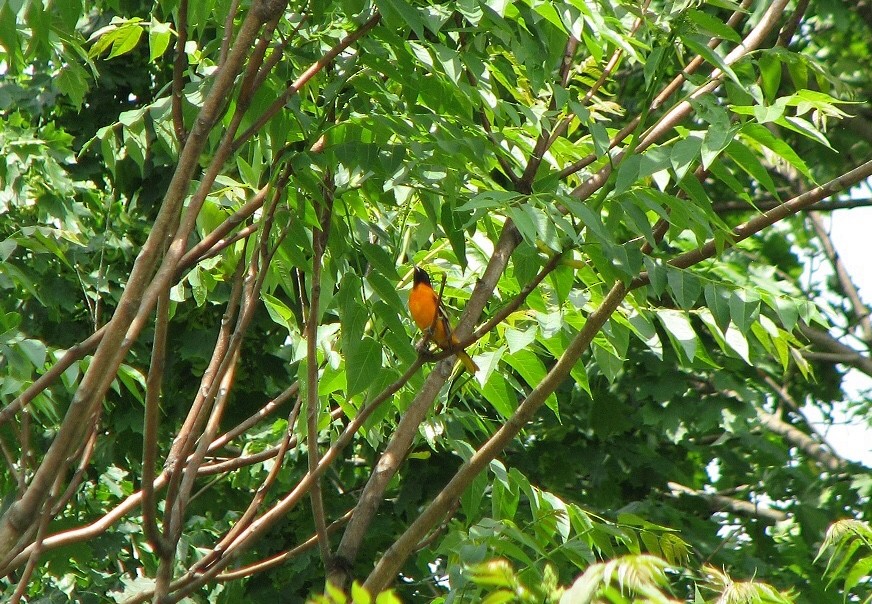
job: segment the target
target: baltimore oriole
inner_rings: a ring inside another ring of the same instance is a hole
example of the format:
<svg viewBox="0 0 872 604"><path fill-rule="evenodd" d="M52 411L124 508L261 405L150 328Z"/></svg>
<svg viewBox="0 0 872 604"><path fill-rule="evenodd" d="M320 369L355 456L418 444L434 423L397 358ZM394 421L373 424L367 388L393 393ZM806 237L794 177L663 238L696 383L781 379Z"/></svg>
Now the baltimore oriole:
<svg viewBox="0 0 872 604"><path fill-rule="evenodd" d="M430 332L432 341L445 350L460 343L453 332L445 310L441 305L437 294L432 287L430 278L427 272L422 268L414 266L413 286L409 296L409 307L412 317L419 328L425 334ZM474 374L479 368L468 354L463 350L459 350L455 353L469 372Z"/></svg>

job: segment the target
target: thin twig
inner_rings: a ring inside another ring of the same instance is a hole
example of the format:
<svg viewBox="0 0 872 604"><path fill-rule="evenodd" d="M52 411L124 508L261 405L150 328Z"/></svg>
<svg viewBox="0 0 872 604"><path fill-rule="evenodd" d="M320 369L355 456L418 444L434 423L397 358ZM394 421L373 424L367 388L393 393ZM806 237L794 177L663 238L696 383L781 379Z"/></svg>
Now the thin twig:
<svg viewBox="0 0 872 604"><path fill-rule="evenodd" d="M815 211L810 211L808 215L819 241L820 241L826 255L832 265L840 286L845 295L851 304L854 314L858 319L862 334L862 339L868 346L872 347L872 321L870 321L870 309L861 299L858 289L838 253L821 215Z"/></svg>
<svg viewBox="0 0 872 604"><path fill-rule="evenodd" d="M75 493L83 479L91 458L95 450L96 446L99 421L102 414L102 407L97 409L88 422L85 422L90 426L87 438L81 447L78 455L79 461L77 468L70 480L64 492L61 496L54 498L55 502L53 506L47 507L44 514L53 517L58 514L66 505Z"/></svg>
<svg viewBox="0 0 872 604"><path fill-rule="evenodd" d="M809 0L799 0L796 7L787 22L780 31L776 46L780 47L787 48L796 32L803 17L809 5Z"/></svg>
<svg viewBox="0 0 872 604"><path fill-rule="evenodd" d="M236 580L280 566L304 552L316 547L319 542L319 536L316 534L297 546L289 550L275 554L263 560L216 575L215 580L221 582ZM326 527L328 535L332 534L348 521L352 516L354 510L350 510Z"/></svg>
<svg viewBox="0 0 872 604"><path fill-rule="evenodd" d="M746 501L718 494L696 490L674 482L668 482L671 497L687 496L696 497L707 502L712 513L727 511L735 514L757 518L770 522L780 522L788 518L786 513L758 503Z"/></svg>
<svg viewBox="0 0 872 604"><path fill-rule="evenodd" d="M34 542L29 554L26 566L19 579L17 586L8 604L18 604L24 595L39 559L43 552L43 544L47 528L52 515L47 513L41 516L38 526ZM56 482L53 488L53 494L47 501L46 505L50 508L54 506L54 500L60 487L62 480L62 476L60 473Z"/></svg>
<svg viewBox="0 0 872 604"><path fill-rule="evenodd" d="M316 477L321 476L337 460L340 453L350 444L354 437L368 419L379 407L408 382L411 377L420 370L423 361L417 358L399 378L360 410L321 458L319 466L314 474L307 473L297 484L293 490L247 528L228 548L225 556L202 574L193 576L190 572L173 584L173 598L179 599L191 593L214 578L218 574L252 543L259 538L276 522L288 514L308 492ZM151 596L146 592L143 596L147 599ZM176 591L175 584L179 586Z"/></svg>
<svg viewBox="0 0 872 604"><path fill-rule="evenodd" d="M258 88L261 86L273 69L284 56L284 51L308 19L308 15L302 14L299 22L294 28L290 35L286 38L283 37L280 43L266 59L255 77L253 87Z"/></svg>
<svg viewBox="0 0 872 604"><path fill-rule="evenodd" d="M233 25L238 9L240 0L233 0L225 18L224 29L218 63L219 69L226 62L229 52L231 40L233 39Z"/></svg>
<svg viewBox="0 0 872 604"><path fill-rule="evenodd" d="M163 538L157 526L154 493L154 482L157 457L158 430L160 418L160 404L166 353L166 342L169 320L169 297L168 293L158 300L154 338L150 366L146 382L141 489L143 493L143 502L142 507L144 532L148 541L159 557L165 557L168 553L168 544Z"/></svg>
<svg viewBox="0 0 872 604"><path fill-rule="evenodd" d="M831 472L836 472L846 467L846 462L832 451L796 427L774 415L758 410L758 416L763 426L772 432L781 436L791 445L796 447L807 455L813 460Z"/></svg>
<svg viewBox="0 0 872 604"><path fill-rule="evenodd" d="M802 334L818 347L824 348L827 352L804 352L804 356L833 362L842 363L856 368L872 377L872 358L853 349L832 336L826 331L803 324L799 324L798 328Z"/></svg>
<svg viewBox="0 0 872 604"><path fill-rule="evenodd" d="M219 369L222 360L225 356L229 347L232 321L236 317L243 292L244 274L244 263L240 260L235 270L230 294L210 361L201 379L200 386L183 425L177 434L165 464L169 475L165 509L164 533L168 534L167 513L174 507L178 488L182 478L182 467L192 450L199 431L198 427L204 423L206 413L204 409L208 399L209 384L213 383Z"/></svg>
<svg viewBox="0 0 872 604"><path fill-rule="evenodd" d="M231 148L234 152L246 141L257 132L285 106L289 98L298 92L313 77L327 66L344 50L363 36L378 24L381 17L380 13L376 13L356 30L344 38L336 45L318 59L281 93L278 97L250 127L246 130L233 142Z"/></svg>
<svg viewBox="0 0 872 604"><path fill-rule="evenodd" d="M296 396L299 391L299 382L295 381L292 385L287 388L275 398L270 400L254 414L247 419L214 440L209 450L215 450L225 445L270 415L288 400L292 397Z"/></svg>
<svg viewBox="0 0 872 604"><path fill-rule="evenodd" d="M59 360L47 371L38 378L23 392L0 411L0 427L10 419L33 400L38 394L46 389L55 381L73 364L94 351L101 340L107 329L106 324L84 340L69 348Z"/></svg>
<svg viewBox="0 0 872 604"><path fill-rule="evenodd" d="M185 51L187 40L187 26L188 0L180 0L178 12L178 20L176 24L177 37L173 67L172 96L172 114L174 129L178 143L182 148L186 144L188 133L185 127L183 112L184 84L184 71L187 64L187 55Z"/></svg>
<svg viewBox="0 0 872 604"><path fill-rule="evenodd" d="M296 423L303 401L302 397L298 396L297 400L288 417L286 429L281 442L275 455L275 462L264 480L255 493L248 507L240 518L236 520L230 531L213 547L211 551L198 562L192 569L195 573L199 569L208 568L217 559L221 557L227 544L231 543L242 530L249 526L282 468L282 461L292 442Z"/></svg>
<svg viewBox="0 0 872 604"><path fill-rule="evenodd" d="M306 400L307 414L307 453L309 473L314 474L319 464L320 455L318 443L320 409L318 388L319 384L319 365L317 357L317 339L320 320L321 280L323 261L333 216L334 190L332 176L329 172L324 178L322 206L319 217L320 228L316 227L312 233L313 246L312 268L309 311L306 323L306 330L307 396ZM319 547L324 568L329 569L332 564L332 555L326 528L326 518L320 480L316 478L309 493L314 522L319 541Z"/></svg>
<svg viewBox="0 0 872 604"><path fill-rule="evenodd" d="M18 495L23 494L26 488L26 478L28 474L30 463L32 461L31 440L31 415L28 409L24 408L21 416L20 437L19 441L21 449L20 462L20 471L18 475Z"/></svg>
<svg viewBox="0 0 872 604"><path fill-rule="evenodd" d="M185 253L179 263L179 272L186 270L204 257L224 239L226 235L250 217L264 205L269 188L269 184L258 190L254 196L228 217L217 227Z"/></svg>
<svg viewBox="0 0 872 604"><path fill-rule="evenodd" d="M16 462L11 452L0 434L0 449L6 462L7 468L10 474L17 485L17 490L19 495L23 492L26 485L24 472L19 472L16 466ZM23 459L23 454L19 459Z"/></svg>

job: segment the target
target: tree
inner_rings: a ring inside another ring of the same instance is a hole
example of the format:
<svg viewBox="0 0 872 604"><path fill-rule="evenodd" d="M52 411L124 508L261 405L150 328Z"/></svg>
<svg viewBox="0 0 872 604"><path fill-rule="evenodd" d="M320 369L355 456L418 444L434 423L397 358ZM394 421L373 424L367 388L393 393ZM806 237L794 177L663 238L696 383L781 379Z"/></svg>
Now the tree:
<svg viewBox="0 0 872 604"><path fill-rule="evenodd" d="M821 602L870 595L864 577L869 481L866 469L835 454L802 414L808 404L830 414L847 401L842 381L848 366L871 375L869 313L833 250L823 216L871 174L868 102L869 16L865 3L801 2L444 2L165 2L7 3L0 10L2 146L7 163L0 173L3 385L0 437L4 459L0 557L9 600L66 594L77 601L175 602L187 596L226 602L302 597L327 590L324 601L392 588L407 601L718 601ZM452 354L417 348L404 301L413 263L429 268L445 305L457 310L456 335L482 368L476 375L455 372ZM834 267L832 280L802 278L805 267L824 254ZM862 422L869 412L866 398L846 405ZM826 528L848 516L861 528L846 530Z"/></svg>

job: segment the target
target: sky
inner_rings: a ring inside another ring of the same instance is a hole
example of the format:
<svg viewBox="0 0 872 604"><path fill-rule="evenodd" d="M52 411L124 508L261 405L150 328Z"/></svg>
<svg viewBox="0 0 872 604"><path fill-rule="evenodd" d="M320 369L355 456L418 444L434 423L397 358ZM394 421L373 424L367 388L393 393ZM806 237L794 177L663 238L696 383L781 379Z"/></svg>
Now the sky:
<svg viewBox="0 0 872 604"><path fill-rule="evenodd" d="M867 306L872 305L872 267L869 262L872 257L872 207L833 210L830 217L831 235L836 250L858 289L861 297ZM872 427L868 418L864 419L841 417L842 422L829 426L823 422L820 413L810 406L803 410L806 416L825 438L837 454L847 459L860 462L872 468ZM846 379L846 395L857 397L862 390L872 388L872 378L856 370L850 370ZM868 197L872 185L868 182L856 192L857 196Z"/></svg>

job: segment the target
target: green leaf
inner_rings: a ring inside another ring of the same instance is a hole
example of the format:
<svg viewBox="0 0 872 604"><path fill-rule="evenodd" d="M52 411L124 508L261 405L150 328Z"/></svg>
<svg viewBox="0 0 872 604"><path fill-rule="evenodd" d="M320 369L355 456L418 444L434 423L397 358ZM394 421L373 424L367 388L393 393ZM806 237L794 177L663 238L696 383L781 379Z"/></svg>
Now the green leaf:
<svg viewBox="0 0 872 604"><path fill-rule="evenodd" d="M375 604L402 604L401 600L393 592L393 590L389 590L380 593L376 598Z"/></svg>
<svg viewBox="0 0 872 604"><path fill-rule="evenodd" d="M18 246L17 242L12 238L8 238L0 242L0 262L5 262L9 257L12 253Z"/></svg>
<svg viewBox="0 0 872 604"><path fill-rule="evenodd" d="M524 208L508 207L507 213L523 238L530 246L535 247L539 238L539 231L536 224L530 214L522 209Z"/></svg>
<svg viewBox="0 0 872 604"><path fill-rule="evenodd" d="M367 282L372 288L381 298L385 302L398 313L405 313L405 306L398 294L395 283L388 280L381 274L375 271L371 271L366 278Z"/></svg>
<svg viewBox="0 0 872 604"><path fill-rule="evenodd" d="M706 284L704 288L704 293L706 304L709 309L712 313L717 325L722 331L726 330L730 320L729 292L712 284Z"/></svg>
<svg viewBox="0 0 872 604"><path fill-rule="evenodd" d="M814 178L809 168L805 162L784 140L777 138L767 127L751 122L743 126L741 132L772 151L780 158L785 160L807 178L813 182Z"/></svg>
<svg viewBox="0 0 872 604"><path fill-rule="evenodd" d="M89 52L89 57L94 58L99 56L108 49L110 50L106 60L120 56L129 52L136 47L143 33L143 27L139 18L134 18L118 26L113 25L105 28L106 31L98 39Z"/></svg>
<svg viewBox="0 0 872 604"><path fill-rule="evenodd" d="M509 365L518 372L518 373L531 388L538 386L545 376L547 372L545 365L538 356L528 349L524 349L504 356L504 358ZM547 406L557 413L558 405L556 396L552 393L546 401Z"/></svg>
<svg viewBox="0 0 872 604"><path fill-rule="evenodd" d="M761 84L766 99L776 99L780 84L783 65L779 58L773 54L769 53L762 53L758 60L758 66L760 70Z"/></svg>
<svg viewBox="0 0 872 604"><path fill-rule="evenodd" d="M699 158L703 142L703 137L695 136L691 134L676 142L673 146L670 155L670 160L671 166L675 172L678 180L681 180L692 166Z"/></svg>
<svg viewBox="0 0 872 604"><path fill-rule="evenodd" d="M88 90L87 72L82 67L75 63L71 63L63 66L60 70L54 82L60 92L68 96L70 100L77 110L81 109L84 99L85 94Z"/></svg>
<svg viewBox="0 0 872 604"><path fill-rule="evenodd" d="M461 496L461 505L465 514L473 516L478 512L481 507L485 492L488 487L488 481L486 473L479 473L472 481L470 485L465 490Z"/></svg>
<svg viewBox="0 0 872 604"><path fill-rule="evenodd" d="M741 42L741 36L733 29L727 25L721 20L707 13L693 8L685 9L683 14L702 31L722 39L736 43Z"/></svg>
<svg viewBox="0 0 872 604"><path fill-rule="evenodd" d="M656 296L662 295L665 290L667 282L667 274L669 271L666 266L649 256L646 256L643 260L647 273L652 291Z"/></svg>
<svg viewBox="0 0 872 604"><path fill-rule="evenodd" d="M352 600L353 604L371 604L372 598L368 591L361 586L359 582L355 580L352 584L351 591Z"/></svg>
<svg viewBox="0 0 872 604"><path fill-rule="evenodd" d="M517 406L517 396L514 390L500 373L496 372L492 372L487 381L481 389L481 393L499 414L505 418L510 418Z"/></svg>
<svg viewBox="0 0 872 604"><path fill-rule="evenodd" d="M28 359L37 370L42 370L45 365L47 354L47 350L45 344L39 340L31 339L24 339L18 343L17 347Z"/></svg>
<svg viewBox="0 0 872 604"><path fill-rule="evenodd" d="M2 46L4 51L3 57L9 64L9 70L10 74L15 75L19 73L24 59L21 49L21 41L18 34L17 19L16 13L12 8L12 3L8 2L4 2L0 4L0 46Z"/></svg>
<svg viewBox="0 0 872 604"><path fill-rule="evenodd" d="M602 340L595 340L592 348L594 357L601 372L608 380L610 383L614 383L623 367L624 361L616 352L612 346L604 346Z"/></svg>
<svg viewBox="0 0 872 604"><path fill-rule="evenodd" d="M511 327L505 329L504 336L510 354L527 348L535 339L538 329L537 325L533 325L522 331Z"/></svg>
<svg viewBox="0 0 872 604"><path fill-rule="evenodd" d="M727 146L726 152L740 167L760 183L774 197L780 200L780 192L758 156L755 155L751 150L738 140L735 140Z"/></svg>
<svg viewBox="0 0 872 604"><path fill-rule="evenodd" d="M443 203L441 211L441 225L443 230L451 245L453 251L462 269L466 267L466 241L464 231L462 227L462 216L454 210L452 203Z"/></svg>
<svg viewBox="0 0 872 604"><path fill-rule="evenodd" d="M343 349L360 341L363 337L366 324L369 319L369 312L365 306L353 299L341 301L340 323L341 322Z"/></svg>
<svg viewBox="0 0 872 604"><path fill-rule="evenodd" d="M364 241L361 245L361 250L369 263L373 268L381 273L381 275L390 280L399 281L400 279L396 269L396 264L386 250L384 246L380 246Z"/></svg>
<svg viewBox="0 0 872 604"><path fill-rule="evenodd" d="M382 346L376 341L369 337L365 337L352 345L351 349L346 351L347 395L350 397L366 389L373 381L382 365Z"/></svg>
<svg viewBox="0 0 872 604"><path fill-rule="evenodd" d="M202 277L207 275L201 271L200 267L198 265L188 274L187 279L191 287L193 297L198 307L202 306L205 304L208 293L208 289L204 283Z"/></svg>
<svg viewBox="0 0 872 604"><path fill-rule="evenodd" d="M725 333L725 341L729 347L741 357L747 364L751 365L749 344L745 335L733 326L729 326Z"/></svg>
<svg viewBox="0 0 872 604"><path fill-rule="evenodd" d="M170 43L172 32L170 24L157 21L153 16L149 28L149 39L150 61L154 62L165 53Z"/></svg>
<svg viewBox="0 0 872 604"><path fill-rule="evenodd" d="M274 322L282 326L287 328L290 333L296 331L296 323L293 311L283 302L277 298L262 291L261 298L264 302L268 313Z"/></svg>
<svg viewBox="0 0 872 604"><path fill-rule="evenodd" d="M708 40L700 39L693 35L680 35L681 41L694 52L700 56L710 64L716 67L725 74L738 85L743 86L742 82L730 66L726 64L721 56L707 45Z"/></svg>
<svg viewBox="0 0 872 604"><path fill-rule="evenodd" d="M424 39L424 21L416 8L409 3L403 0L377 0L376 4L383 16L385 23L391 27L400 27L407 24L415 33L419 39Z"/></svg>
<svg viewBox="0 0 872 604"><path fill-rule="evenodd" d="M683 359L688 362L692 361L696 356L699 340L685 313L669 309L662 309L657 312L657 316L664 328L665 328L676 351L683 354Z"/></svg>
<svg viewBox="0 0 872 604"><path fill-rule="evenodd" d="M641 178L640 174L642 163L642 156L635 154L624 159L618 167L615 182L615 188L614 193L617 195L629 190L633 184L637 182Z"/></svg>
<svg viewBox="0 0 872 604"><path fill-rule="evenodd" d="M680 308L687 310L693 307L702 292L702 288L699 280L692 272L669 268L667 271L667 280L674 299L678 304Z"/></svg>
<svg viewBox="0 0 872 604"><path fill-rule="evenodd" d="M619 202L620 206L626 214L633 226L638 233L644 236L646 240L652 247L656 247L657 242L654 237L652 226L645 212L640 208L638 204L628 199L628 196L624 196Z"/></svg>
<svg viewBox="0 0 872 604"><path fill-rule="evenodd" d="M568 197L562 197L558 200L561 205L566 207L573 215L582 221L589 231L593 234L595 238L602 242L609 242L613 240L611 233L604 227L600 216L594 213L588 205Z"/></svg>
<svg viewBox="0 0 872 604"><path fill-rule="evenodd" d="M746 334L750 332L751 323L756 319L756 316L759 311L759 298L748 294L742 291L733 291L729 300L730 315L733 322L742 334Z"/></svg>
<svg viewBox="0 0 872 604"><path fill-rule="evenodd" d="M497 190L491 190L482 192L475 195L468 201L457 208L457 211L465 211L479 209L502 209L513 205L524 197L517 193Z"/></svg>

